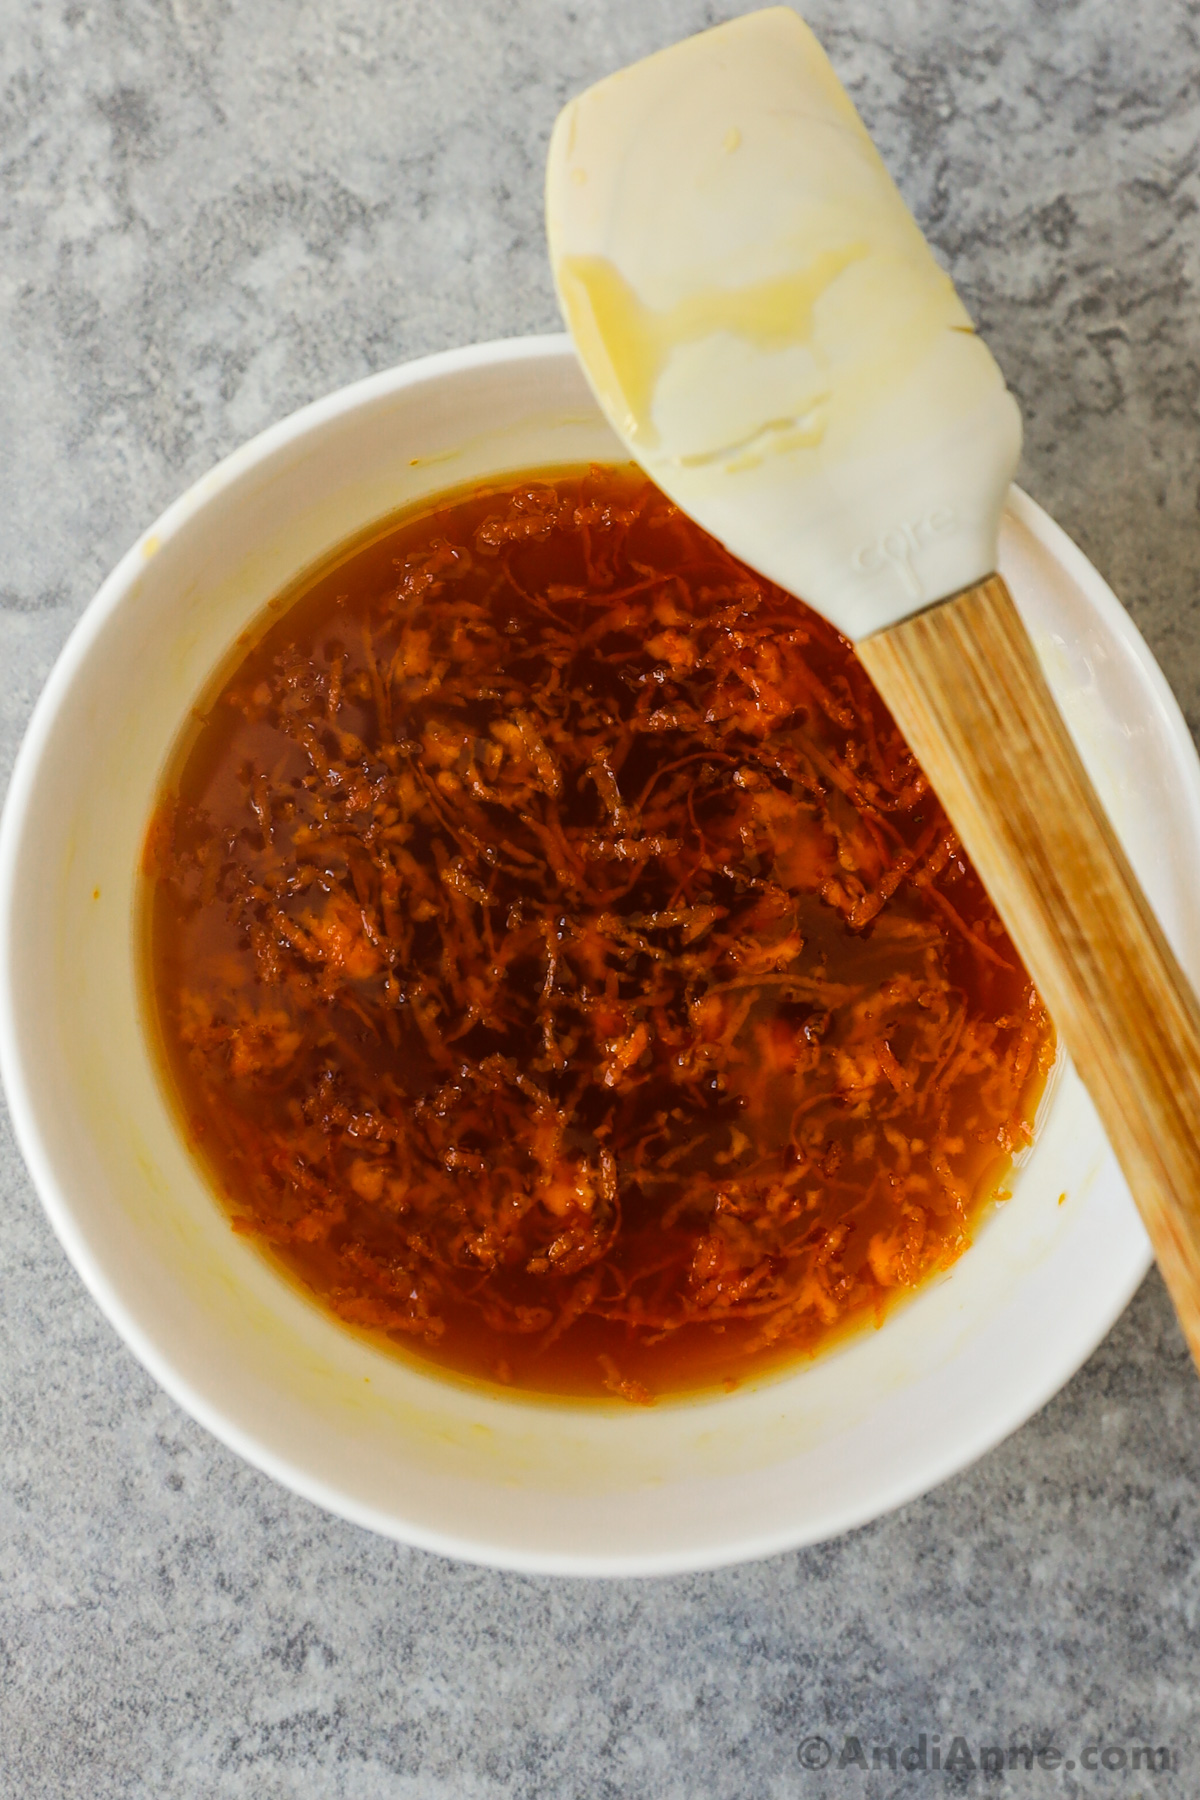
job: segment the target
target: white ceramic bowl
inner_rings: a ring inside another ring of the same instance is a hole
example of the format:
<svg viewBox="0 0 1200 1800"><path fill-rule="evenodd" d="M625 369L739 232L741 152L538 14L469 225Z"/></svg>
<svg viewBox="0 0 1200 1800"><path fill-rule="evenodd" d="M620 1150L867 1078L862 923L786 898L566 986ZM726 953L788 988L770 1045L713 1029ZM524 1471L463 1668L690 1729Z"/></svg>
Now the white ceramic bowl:
<svg viewBox="0 0 1200 1800"><path fill-rule="evenodd" d="M1023 1421L1064 1382L1120 1313L1149 1263L1145 1238L1086 1098L1069 1068L1060 1068L1014 1194L956 1266L885 1325L823 1360L728 1396L633 1409L495 1399L380 1354L338 1326L231 1231L173 1125L139 1014L134 932L135 871L156 785L185 712L235 637L305 565L379 516L439 489L524 468L619 456L563 337L500 343L437 356L364 381L296 414L230 457L170 509L113 572L75 630L40 700L14 773L0 836L0 1059L18 1138L56 1232L94 1297L135 1353L178 1402L232 1448L284 1484L346 1518L431 1550L519 1569L584 1574L658 1573L713 1566L818 1540L879 1515L963 1467ZM1002 562L1089 763L1186 969L1200 976L1200 932L1189 901L1200 888L1200 769L1177 705L1131 622L1081 554L1027 498L1015 492L1005 519Z"/></svg>

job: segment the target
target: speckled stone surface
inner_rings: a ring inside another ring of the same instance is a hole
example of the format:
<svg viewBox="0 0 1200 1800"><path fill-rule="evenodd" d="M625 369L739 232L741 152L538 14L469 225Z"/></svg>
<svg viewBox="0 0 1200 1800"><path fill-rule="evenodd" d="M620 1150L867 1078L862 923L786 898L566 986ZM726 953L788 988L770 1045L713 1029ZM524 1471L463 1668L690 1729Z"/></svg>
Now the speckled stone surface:
<svg viewBox="0 0 1200 1800"><path fill-rule="evenodd" d="M0 1794L4 1800L571 1797L679 1800L868 1795L1200 1794L1200 1392L1156 1276L1066 1391L968 1474L876 1525L813 1551L704 1577L611 1585L504 1577L403 1550L325 1516L244 1467L160 1394L103 1320L59 1251L8 1136L0 1159ZM0 754L6 771L54 654L104 573L160 508L222 453L303 402L417 352L556 325L540 234L541 167L552 115L568 93L622 62L731 12L688 0L0 0ZM999 355L1028 421L1024 482L1072 533L1122 594L1200 728L1200 171L1200 9L1195 0L815 0L810 12L906 192ZM953 1769L837 1767L846 1741L916 1749L922 1732ZM1066 1766L972 1773L981 1744L1061 1750ZM1084 1769L1088 1744L1130 1757L1138 1745L1171 1750L1172 1770Z"/></svg>

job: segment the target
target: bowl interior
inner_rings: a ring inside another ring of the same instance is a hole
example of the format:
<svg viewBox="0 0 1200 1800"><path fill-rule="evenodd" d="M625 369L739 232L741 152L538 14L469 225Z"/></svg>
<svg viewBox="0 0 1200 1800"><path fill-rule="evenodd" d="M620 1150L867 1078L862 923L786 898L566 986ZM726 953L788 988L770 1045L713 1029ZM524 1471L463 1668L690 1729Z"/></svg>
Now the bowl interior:
<svg viewBox="0 0 1200 1800"><path fill-rule="evenodd" d="M506 1566L585 1573L650 1572L712 1565L828 1536L921 1491L998 1440L1054 1391L1108 1328L1147 1265L1147 1243L1084 1092L1068 1065L1060 1065L1013 1193L960 1262L885 1325L822 1360L728 1396L665 1403L648 1411L495 1398L382 1354L332 1322L231 1231L176 1131L140 1015L134 927L137 862L157 783L186 711L238 635L280 588L336 544L398 507L461 483L537 466L621 458L562 338L456 352L377 377L308 409L235 454L177 503L121 563L79 626L42 699L14 777L0 850L3 945L0 1054L19 1138L57 1231L96 1298L141 1359L186 1408L259 1467L333 1511L413 1543ZM1179 711L1130 623L1081 555L1019 494L1005 517L1002 565L1030 622L1057 692L1137 867L1190 973L1200 973L1200 937L1187 906L1200 878L1200 775Z"/></svg>

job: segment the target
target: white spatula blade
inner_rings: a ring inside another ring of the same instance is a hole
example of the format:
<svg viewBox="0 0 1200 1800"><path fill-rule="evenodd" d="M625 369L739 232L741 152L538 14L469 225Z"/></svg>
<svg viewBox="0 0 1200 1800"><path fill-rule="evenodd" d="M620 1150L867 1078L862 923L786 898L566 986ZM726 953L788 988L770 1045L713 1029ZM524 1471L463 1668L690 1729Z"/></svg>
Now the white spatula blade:
<svg viewBox="0 0 1200 1800"><path fill-rule="evenodd" d="M818 42L796 13L777 6L693 37L596 85L563 110L552 137L547 180L547 231L560 301L588 377L612 424L656 483L741 558L817 607L851 638L861 638L992 572L1000 509L1020 451L1019 415L999 370L913 220Z"/></svg>

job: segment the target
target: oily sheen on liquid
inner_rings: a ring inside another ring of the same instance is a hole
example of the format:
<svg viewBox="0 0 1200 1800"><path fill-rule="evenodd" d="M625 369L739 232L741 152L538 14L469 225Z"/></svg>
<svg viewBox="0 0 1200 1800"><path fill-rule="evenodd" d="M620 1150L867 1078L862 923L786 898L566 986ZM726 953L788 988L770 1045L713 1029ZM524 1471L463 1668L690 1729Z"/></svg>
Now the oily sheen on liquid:
<svg viewBox="0 0 1200 1800"><path fill-rule="evenodd" d="M637 1401L723 1384L819 1350L958 1257L1022 1143L1054 1050L1049 1019L942 811L846 641L801 603L745 569L630 468L534 472L388 521L283 596L214 688L180 748L147 839L147 974L167 1078L186 1128L230 1217L347 1324L431 1365L528 1392Z"/></svg>

